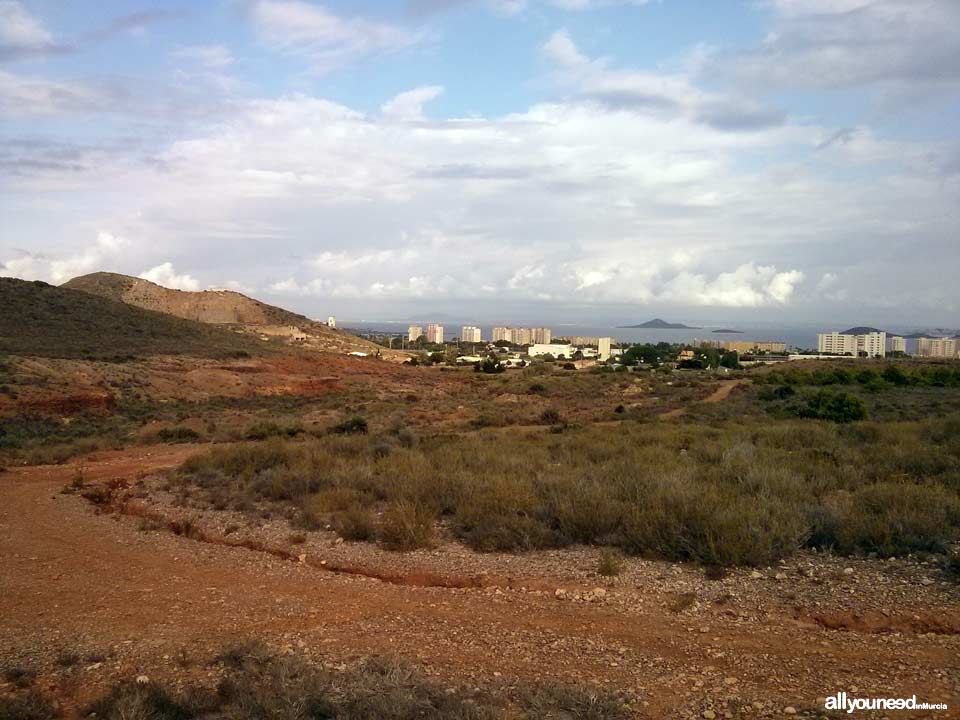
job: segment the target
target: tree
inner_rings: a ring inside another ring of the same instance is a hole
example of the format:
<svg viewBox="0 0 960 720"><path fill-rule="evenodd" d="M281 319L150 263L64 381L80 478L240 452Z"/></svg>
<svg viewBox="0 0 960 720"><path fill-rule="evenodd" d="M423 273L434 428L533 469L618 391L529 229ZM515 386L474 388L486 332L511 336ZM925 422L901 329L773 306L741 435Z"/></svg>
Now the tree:
<svg viewBox="0 0 960 720"><path fill-rule="evenodd" d="M493 357L487 357L475 364L475 372L480 372L490 374L502 373L506 370L505 366Z"/></svg>

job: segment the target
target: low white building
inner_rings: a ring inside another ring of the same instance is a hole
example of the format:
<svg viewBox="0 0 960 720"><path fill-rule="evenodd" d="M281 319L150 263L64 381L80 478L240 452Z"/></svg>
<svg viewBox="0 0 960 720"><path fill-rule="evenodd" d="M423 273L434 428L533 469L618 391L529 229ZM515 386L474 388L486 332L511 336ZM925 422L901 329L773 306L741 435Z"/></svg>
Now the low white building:
<svg viewBox="0 0 960 720"><path fill-rule="evenodd" d="M329 328L336 328L336 320L334 316L328 316L326 323Z"/></svg>
<svg viewBox="0 0 960 720"><path fill-rule="evenodd" d="M533 344L528 348L527 352L530 357L535 357L549 355L558 358L571 359L575 351L572 345L564 344Z"/></svg>

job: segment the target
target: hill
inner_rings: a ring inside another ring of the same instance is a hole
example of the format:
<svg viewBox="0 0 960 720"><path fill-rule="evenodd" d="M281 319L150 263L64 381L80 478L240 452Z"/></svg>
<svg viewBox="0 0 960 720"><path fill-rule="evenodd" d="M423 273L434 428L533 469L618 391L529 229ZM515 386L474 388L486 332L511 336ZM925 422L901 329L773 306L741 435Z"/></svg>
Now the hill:
<svg viewBox="0 0 960 720"><path fill-rule="evenodd" d="M206 357L222 357L241 354L260 354L266 350L265 343L249 336L143 309L95 295L44 283L0 277L0 353L65 358L108 358L131 355L188 355Z"/></svg>
<svg viewBox="0 0 960 720"><path fill-rule="evenodd" d="M695 326L688 326L681 323L670 323L658 318L656 318L641 324L621 326L617 326L620 328L641 329L702 329Z"/></svg>
<svg viewBox="0 0 960 720"><path fill-rule="evenodd" d="M274 338L311 349L338 352L360 352L387 355L392 354L371 342L314 321L306 317L229 290L212 290L193 292L170 289L144 279L115 273L99 272L72 278L62 287L80 291L137 307L202 323L225 326L264 338Z"/></svg>
<svg viewBox="0 0 960 720"><path fill-rule="evenodd" d="M840 334L855 335L860 335L878 332L883 332L883 331L873 327L865 326L858 326L845 330Z"/></svg>

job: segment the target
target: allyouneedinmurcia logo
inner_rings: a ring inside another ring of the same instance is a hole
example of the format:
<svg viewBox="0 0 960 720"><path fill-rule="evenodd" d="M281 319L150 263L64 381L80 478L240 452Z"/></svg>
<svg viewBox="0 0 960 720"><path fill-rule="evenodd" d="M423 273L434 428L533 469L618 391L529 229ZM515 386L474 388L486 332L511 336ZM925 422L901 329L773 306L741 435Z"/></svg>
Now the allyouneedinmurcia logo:
<svg viewBox="0 0 960 720"><path fill-rule="evenodd" d="M852 698L846 692L842 691L825 699L825 710L844 711L850 714L859 710L947 710L947 703L937 703L919 702L915 695L908 698Z"/></svg>

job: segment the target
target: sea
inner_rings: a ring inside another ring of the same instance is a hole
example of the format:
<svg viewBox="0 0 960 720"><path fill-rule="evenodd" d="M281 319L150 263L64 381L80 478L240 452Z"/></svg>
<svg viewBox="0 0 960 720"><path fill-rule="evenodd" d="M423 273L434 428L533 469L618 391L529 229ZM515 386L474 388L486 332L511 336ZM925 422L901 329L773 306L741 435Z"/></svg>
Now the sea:
<svg viewBox="0 0 960 720"><path fill-rule="evenodd" d="M751 324L727 326L714 325L691 329L670 329L624 328L605 325L554 324L543 323L552 329L554 337L571 336L612 337L617 343L657 343L686 344L704 340L717 341L721 340L764 341L785 342L788 348L814 350L817 346L817 333L847 328L830 328L811 325ZM382 321L344 321L338 324L343 328L360 334L377 333L397 335L406 335L409 324L419 324L425 327L427 322L417 323ZM484 341L491 337L493 325L478 324L474 322L445 320L441 323L444 327L447 339L459 336L461 327L465 325L473 325L480 327ZM713 332L722 329L731 329L739 331L735 333ZM903 329L891 328L888 332L910 332Z"/></svg>

